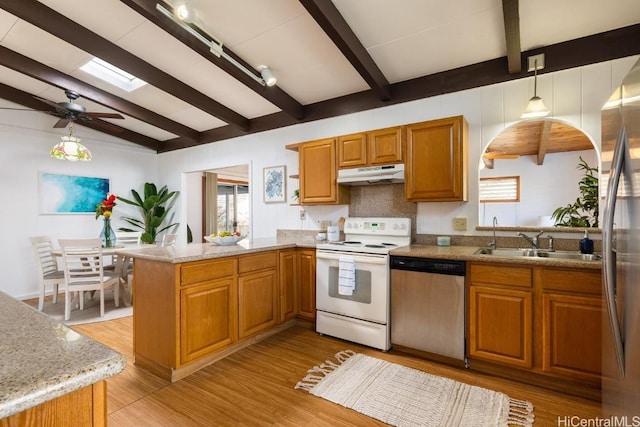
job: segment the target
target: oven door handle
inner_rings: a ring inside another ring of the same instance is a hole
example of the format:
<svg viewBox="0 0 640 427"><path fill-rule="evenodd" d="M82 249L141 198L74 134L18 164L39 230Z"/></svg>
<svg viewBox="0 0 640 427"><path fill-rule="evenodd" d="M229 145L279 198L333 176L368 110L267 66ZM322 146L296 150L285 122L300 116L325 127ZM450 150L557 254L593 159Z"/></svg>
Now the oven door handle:
<svg viewBox="0 0 640 427"><path fill-rule="evenodd" d="M373 264L388 265L388 257L385 255L372 254L365 256L361 256L343 253L342 254L331 252L326 252L318 250L316 253L316 259L338 260L342 257L347 256L353 258L355 263Z"/></svg>

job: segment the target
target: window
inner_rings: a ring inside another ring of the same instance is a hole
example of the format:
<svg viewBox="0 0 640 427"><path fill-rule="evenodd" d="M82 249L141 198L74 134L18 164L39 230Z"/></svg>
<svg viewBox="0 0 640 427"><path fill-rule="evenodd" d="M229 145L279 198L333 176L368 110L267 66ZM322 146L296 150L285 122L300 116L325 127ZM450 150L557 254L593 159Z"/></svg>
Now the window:
<svg viewBox="0 0 640 427"><path fill-rule="evenodd" d="M98 58L93 58L93 59L80 67L80 69L106 82L129 92L146 85L146 82L109 63Z"/></svg>
<svg viewBox="0 0 640 427"><path fill-rule="evenodd" d="M520 202L520 176L510 176L505 177L480 178L479 198L481 203L506 202Z"/></svg>

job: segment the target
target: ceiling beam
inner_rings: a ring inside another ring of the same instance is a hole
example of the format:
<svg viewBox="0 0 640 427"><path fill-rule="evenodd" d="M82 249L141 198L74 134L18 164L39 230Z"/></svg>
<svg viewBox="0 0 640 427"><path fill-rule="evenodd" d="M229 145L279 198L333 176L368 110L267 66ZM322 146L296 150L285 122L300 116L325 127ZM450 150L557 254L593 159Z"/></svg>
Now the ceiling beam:
<svg viewBox="0 0 640 427"><path fill-rule="evenodd" d="M121 2L128 6L199 54L204 58L230 75L289 115L297 119L302 119L304 115L304 109L302 105L287 93L276 85L271 87L265 86L253 79L227 60L212 54L209 48L156 9L157 0L121 0ZM241 58L227 47L223 46L224 52L233 58L249 70L259 76L260 72ZM206 32L208 29L203 28Z"/></svg>
<svg viewBox="0 0 640 427"><path fill-rule="evenodd" d="M203 111L245 131L249 130L249 120L177 79L164 72L64 16L36 0L22 0L18 2L11 0L0 0L0 8L61 39L130 73L152 85L186 102Z"/></svg>
<svg viewBox="0 0 640 427"><path fill-rule="evenodd" d="M338 10L333 2L325 0L298 0L306 9L323 30L331 39L371 88L378 96L380 100L385 101L391 98L390 89L390 84L384 75Z"/></svg>
<svg viewBox="0 0 640 427"><path fill-rule="evenodd" d="M549 142L551 128L552 126L552 122L548 120L543 120L541 124L540 135L538 144L537 161L537 165L543 165L545 156L547 151L547 147Z"/></svg>
<svg viewBox="0 0 640 427"><path fill-rule="evenodd" d="M520 27L519 12L519 0L502 0L502 4L507 52L508 69L510 74L520 73L522 68L521 61Z"/></svg>
<svg viewBox="0 0 640 427"><path fill-rule="evenodd" d="M80 94L82 98L88 99L106 107L140 120L179 136L198 142L201 134L197 131L137 105L54 69L0 45L0 64L8 68L64 90L67 89L72 90Z"/></svg>
<svg viewBox="0 0 640 427"><path fill-rule="evenodd" d="M152 149L159 152L163 142L157 140L126 129L109 122L103 121L99 119L93 119L88 121L79 120L74 122L74 124L94 129L95 130L130 142ZM36 112L40 112L48 114L58 119L61 117L53 113L51 105L39 100L31 94L21 90L0 83L0 98L2 98L29 108Z"/></svg>
<svg viewBox="0 0 640 427"><path fill-rule="evenodd" d="M392 98L386 102L382 102L373 90L365 91L308 105L305 106L305 118L301 122L309 122L381 107L505 82L531 76L526 70L516 74L508 73L506 56L476 64L397 83L391 85ZM640 54L640 24L630 26L545 47L523 52L522 57L545 52L545 68L542 72L553 72ZM250 134L292 125L298 123L280 112L270 115L252 119ZM202 132L200 145L242 136L236 129L226 126ZM193 146L189 142L177 140L165 141L162 151L170 151Z"/></svg>

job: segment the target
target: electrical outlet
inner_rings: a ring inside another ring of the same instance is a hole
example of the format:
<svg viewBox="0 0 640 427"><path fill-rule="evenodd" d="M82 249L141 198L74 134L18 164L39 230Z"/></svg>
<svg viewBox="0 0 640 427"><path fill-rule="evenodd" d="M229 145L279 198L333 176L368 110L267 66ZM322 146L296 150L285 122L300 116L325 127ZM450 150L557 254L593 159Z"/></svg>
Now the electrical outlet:
<svg viewBox="0 0 640 427"><path fill-rule="evenodd" d="M467 230L467 218L465 217L458 217L454 218L453 223L454 230L464 231Z"/></svg>
<svg viewBox="0 0 640 427"><path fill-rule="evenodd" d="M306 211L304 209L300 209L299 214L300 221L301 220L305 220L306 218Z"/></svg>

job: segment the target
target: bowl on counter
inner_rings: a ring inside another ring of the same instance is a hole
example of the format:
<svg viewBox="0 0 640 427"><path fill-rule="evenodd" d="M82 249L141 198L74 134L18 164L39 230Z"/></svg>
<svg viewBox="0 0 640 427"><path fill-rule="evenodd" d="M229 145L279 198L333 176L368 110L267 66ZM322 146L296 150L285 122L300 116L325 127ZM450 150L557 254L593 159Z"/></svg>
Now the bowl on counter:
<svg viewBox="0 0 640 427"><path fill-rule="evenodd" d="M204 238L207 242L215 244L224 246L233 245L240 241L246 237L246 236L228 236L220 237L216 236L216 237L205 236Z"/></svg>

